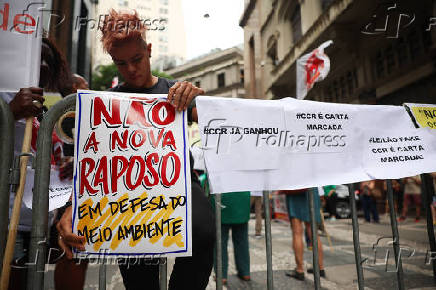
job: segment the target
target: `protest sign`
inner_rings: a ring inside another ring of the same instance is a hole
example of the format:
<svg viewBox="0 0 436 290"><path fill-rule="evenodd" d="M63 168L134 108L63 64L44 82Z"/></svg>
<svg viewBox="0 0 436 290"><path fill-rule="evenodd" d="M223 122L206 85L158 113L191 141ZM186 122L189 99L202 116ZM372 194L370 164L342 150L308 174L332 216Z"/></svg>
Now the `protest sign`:
<svg viewBox="0 0 436 290"><path fill-rule="evenodd" d="M288 98L276 101L238 100L213 97L197 97L200 131L205 148L204 153L212 192L225 192L247 190L265 190L296 189L321 186L332 184L343 184L378 178L399 178L426 172L436 171L436 164L432 165L436 153L432 144L436 144L436 135L416 129L402 106L385 106L338 104L299 100ZM397 144L389 144L397 150L385 156L378 156L378 146L373 146L372 140L390 135L394 131L392 136L402 141ZM421 154L424 162L412 158L410 152L420 146L425 148ZM237 134L232 134L236 128L244 128ZM390 162L391 158L402 162ZM416 135L418 139L409 139ZM401 152L409 149L410 153Z"/></svg>
<svg viewBox="0 0 436 290"><path fill-rule="evenodd" d="M0 91L8 92L10 91L15 92L24 87L38 86L39 80L41 45L42 25L41 21L44 4L42 1L17 0L11 1L0 0L0 40L0 62L3 68L0 72Z"/></svg>
<svg viewBox="0 0 436 290"><path fill-rule="evenodd" d="M76 112L75 163L73 201L73 232L86 238L86 255L110 255L121 256L138 255L187 256L191 255L191 191L186 112L176 112L173 106L166 101L166 95L144 95L125 93L79 91L77 95Z"/></svg>
<svg viewBox="0 0 436 290"><path fill-rule="evenodd" d="M435 105L423 104L418 104L406 103L405 106L408 110L409 111L414 122L416 123L417 127L425 128L426 127L433 129L436 129L436 107Z"/></svg>

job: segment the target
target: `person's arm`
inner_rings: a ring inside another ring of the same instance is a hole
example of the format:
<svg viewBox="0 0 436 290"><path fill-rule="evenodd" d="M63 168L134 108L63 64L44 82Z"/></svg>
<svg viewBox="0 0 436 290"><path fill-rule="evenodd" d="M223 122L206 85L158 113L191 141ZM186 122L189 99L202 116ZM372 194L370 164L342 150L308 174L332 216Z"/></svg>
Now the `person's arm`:
<svg viewBox="0 0 436 290"><path fill-rule="evenodd" d="M10 102L9 105L11 111L14 116L15 120L18 120L24 118L33 117L37 116L42 113L42 105L45 100L43 97L43 88L30 87L32 88L21 88L20 90Z"/></svg>
<svg viewBox="0 0 436 290"><path fill-rule="evenodd" d="M72 259L73 255L71 249L73 247L81 251L85 250L84 243L85 245L85 237L75 235L72 231L72 207L70 204L66 209L60 220L56 225L59 235L58 241L59 245L64 251L68 259ZM69 200L71 202L71 196Z"/></svg>
<svg viewBox="0 0 436 290"><path fill-rule="evenodd" d="M413 177L411 178L417 185L421 185L421 181L420 177Z"/></svg>
<svg viewBox="0 0 436 290"><path fill-rule="evenodd" d="M335 192L335 189L334 188L330 190L328 194L328 197L332 196Z"/></svg>
<svg viewBox="0 0 436 290"><path fill-rule="evenodd" d="M176 82L169 90L168 94L167 99L169 103L173 104L177 111L181 111L186 110L191 102L196 96L204 94L204 90L195 86L192 83L185 81L181 82ZM193 118L194 120L194 115Z"/></svg>

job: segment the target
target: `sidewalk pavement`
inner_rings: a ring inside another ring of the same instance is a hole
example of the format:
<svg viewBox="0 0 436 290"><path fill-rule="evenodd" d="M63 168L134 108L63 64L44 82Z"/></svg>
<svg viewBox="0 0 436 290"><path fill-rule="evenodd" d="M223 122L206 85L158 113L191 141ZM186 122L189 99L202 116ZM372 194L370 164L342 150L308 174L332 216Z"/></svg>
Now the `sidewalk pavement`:
<svg viewBox="0 0 436 290"><path fill-rule="evenodd" d="M382 238L391 236L391 229L388 218L383 217L380 224L360 223L360 243L363 259L367 258L364 264L365 289L397 289L394 256L392 247L389 247L390 238ZM327 278L321 278L322 289L332 289L336 290L347 289L357 289L357 279L352 234L351 219L326 221L326 228L331 237L332 245L330 246L325 236L321 236L324 249L324 261ZM405 289L436 289L436 283L432 276L432 266L428 262L427 252L429 248L425 220L416 223L412 220L407 220L399 225L400 242L402 248ZM306 278L304 282L288 277L283 272L296 267L292 249L292 237L289 223L281 221L272 221L272 229L274 289L314 289L313 275L306 273ZM237 278L235 269L231 241L229 245L229 270L228 285L223 289L266 289L267 268L265 253L265 237L258 239L254 237L254 218L249 221L249 233L251 268L251 282L243 282ZM107 289L124 289L118 267L110 264L107 268ZM90 265L87 275L85 289L98 289L98 265ZM305 268L307 269L312 263L312 252L306 249L304 253ZM53 289L53 275L51 270L46 276L46 289ZM216 289L212 273L207 289ZM174 259L169 259L168 274L171 272Z"/></svg>

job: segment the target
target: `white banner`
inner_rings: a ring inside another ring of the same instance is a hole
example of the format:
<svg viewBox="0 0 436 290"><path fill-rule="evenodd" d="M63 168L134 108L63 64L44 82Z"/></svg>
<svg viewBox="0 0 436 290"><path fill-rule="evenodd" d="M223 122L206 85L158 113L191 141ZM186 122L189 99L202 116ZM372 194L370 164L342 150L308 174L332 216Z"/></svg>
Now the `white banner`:
<svg viewBox="0 0 436 290"><path fill-rule="evenodd" d="M75 233L86 238L86 250L84 254L125 256L133 255L190 256L192 247L191 230L191 185L186 112L176 112L173 106L166 101L166 95L144 95L125 93L78 91L76 106L76 129L74 182L73 203L73 228Z"/></svg>
<svg viewBox="0 0 436 290"><path fill-rule="evenodd" d="M42 24L42 11L44 7L43 1L18 0L0 0L0 61L2 68L0 71L0 90L5 92L10 91L15 92L24 87L38 86L39 80L41 46Z"/></svg>
<svg viewBox="0 0 436 290"><path fill-rule="evenodd" d="M296 189L334 184L344 184L378 178L399 178L426 172L436 171L436 163L430 162L436 158L436 135L423 129L415 129L414 125L405 109L399 106L356 105L327 103L299 100L288 98L276 101L268 101L211 97L197 97L200 131L203 141L205 158L212 192L226 192L246 190L265 190Z"/></svg>

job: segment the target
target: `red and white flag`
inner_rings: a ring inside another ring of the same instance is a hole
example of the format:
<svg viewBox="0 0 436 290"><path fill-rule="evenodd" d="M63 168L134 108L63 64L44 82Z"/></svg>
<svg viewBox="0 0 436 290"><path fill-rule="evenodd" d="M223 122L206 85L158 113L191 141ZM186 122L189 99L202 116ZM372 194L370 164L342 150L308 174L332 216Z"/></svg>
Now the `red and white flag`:
<svg viewBox="0 0 436 290"><path fill-rule="evenodd" d="M297 76L296 95L297 99L304 99L306 96L309 90L313 87L315 82L321 81L328 75L330 68L330 60L328 56L324 53L324 49L334 42L330 40L321 44L318 48L314 50L310 53L306 54L298 59L296 63L296 72Z"/></svg>
<svg viewBox="0 0 436 290"><path fill-rule="evenodd" d="M114 76L116 77L113 77L112 81L111 88L113 88L118 85L119 81L119 80L118 76Z"/></svg>

